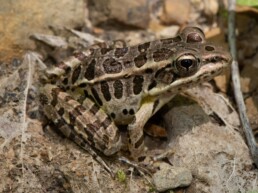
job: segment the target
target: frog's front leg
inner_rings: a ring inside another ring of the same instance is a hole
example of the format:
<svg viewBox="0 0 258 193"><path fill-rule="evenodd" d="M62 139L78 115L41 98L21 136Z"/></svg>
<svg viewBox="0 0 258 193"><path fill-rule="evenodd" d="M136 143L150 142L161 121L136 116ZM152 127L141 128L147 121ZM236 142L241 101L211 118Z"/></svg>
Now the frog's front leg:
<svg viewBox="0 0 258 193"><path fill-rule="evenodd" d="M153 115L165 104L169 102L174 96L175 95L168 92L163 95L162 95L155 97L150 97L147 99L143 100L142 104L139 110L136 112L135 117L132 123L128 125L129 139L129 148L131 155L135 160L140 161L144 159L146 155L145 147L144 142L144 137L143 128L146 123L150 118Z"/></svg>
<svg viewBox="0 0 258 193"><path fill-rule="evenodd" d="M144 138L143 128L144 126L151 116L152 116L155 104L155 100L153 99L149 100L145 100L142 104L140 108L135 114L134 120L128 125L129 139L129 149L132 158L138 161L142 161L142 159L146 156L144 155L145 151Z"/></svg>

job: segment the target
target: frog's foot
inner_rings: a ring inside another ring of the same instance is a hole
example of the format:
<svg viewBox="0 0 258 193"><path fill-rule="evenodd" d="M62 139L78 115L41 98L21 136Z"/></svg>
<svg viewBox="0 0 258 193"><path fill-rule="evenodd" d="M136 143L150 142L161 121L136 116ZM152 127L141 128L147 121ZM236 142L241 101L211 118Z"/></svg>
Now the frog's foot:
<svg viewBox="0 0 258 193"><path fill-rule="evenodd" d="M148 169L150 168L147 168L143 165L142 164L135 161L132 161L128 159L125 157L119 157L119 161L120 161L127 164L128 165L134 168L139 174L144 176L146 174L150 176L152 176L152 174L151 170Z"/></svg>
<svg viewBox="0 0 258 193"><path fill-rule="evenodd" d="M137 170L139 174L143 175L145 174L150 176L151 177L159 168L159 163L164 161L175 152L174 149L170 149L165 151L163 150L154 150L143 153L141 157L135 158L133 159L138 161L132 161L124 157L120 157L119 160L131 166Z"/></svg>

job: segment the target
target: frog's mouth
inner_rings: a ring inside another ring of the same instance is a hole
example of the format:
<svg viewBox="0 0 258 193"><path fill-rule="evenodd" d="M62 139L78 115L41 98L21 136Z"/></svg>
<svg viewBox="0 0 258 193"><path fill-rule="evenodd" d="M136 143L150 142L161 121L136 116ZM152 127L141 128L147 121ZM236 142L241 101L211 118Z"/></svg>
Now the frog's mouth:
<svg viewBox="0 0 258 193"><path fill-rule="evenodd" d="M216 65L218 63L224 63L222 64L227 65L231 63L232 59L231 55L228 53L228 55L227 52L226 52L222 54L218 53L214 53L206 55L208 56L203 56L203 62L202 60L203 65L213 64Z"/></svg>

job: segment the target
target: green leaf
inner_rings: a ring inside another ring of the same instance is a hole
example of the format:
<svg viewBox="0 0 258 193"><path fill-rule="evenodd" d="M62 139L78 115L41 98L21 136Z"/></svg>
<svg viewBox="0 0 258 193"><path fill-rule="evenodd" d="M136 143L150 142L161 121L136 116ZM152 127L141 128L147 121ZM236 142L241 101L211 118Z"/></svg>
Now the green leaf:
<svg viewBox="0 0 258 193"><path fill-rule="evenodd" d="M127 181L126 180L126 175L123 170L118 170L117 173L117 177L118 181L123 182Z"/></svg>
<svg viewBox="0 0 258 193"><path fill-rule="evenodd" d="M256 0L237 0L237 4L239 5L243 5L248 6L257 7L258 5L258 1Z"/></svg>
<svg viewBox="0 0 258 193"><path fill-rule="evenodd" d="M254 190L253 191L249 191L246 193L258 193L258 190Z"/></svg>

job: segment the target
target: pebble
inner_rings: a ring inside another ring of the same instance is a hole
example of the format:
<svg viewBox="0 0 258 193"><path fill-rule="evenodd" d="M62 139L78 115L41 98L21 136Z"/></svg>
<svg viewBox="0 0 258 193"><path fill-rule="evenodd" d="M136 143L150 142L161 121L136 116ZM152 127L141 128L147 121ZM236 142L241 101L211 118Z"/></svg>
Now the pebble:
<svg viewBox="0 0 258 193"><path fill-rule="evenodd" d="M169 24L174 24L183 25L187 23L189 18L190 10L191 6L189 1L187 0L181 0L179 4L177 0L164 0L163 9L163 15L162 13L160 20L161 18L162 23Z"/></svg>
<svg viewBox="0 0 258 193"><path fill-rule="evenodd" d="M154 172L153 178L154 184L158 192L159 191L160 192L179 187L183 187L191 185L192 177L191 171L185 168L181 167L175 167L163 162L158 164L160 169L155 174Z"/></svg>

